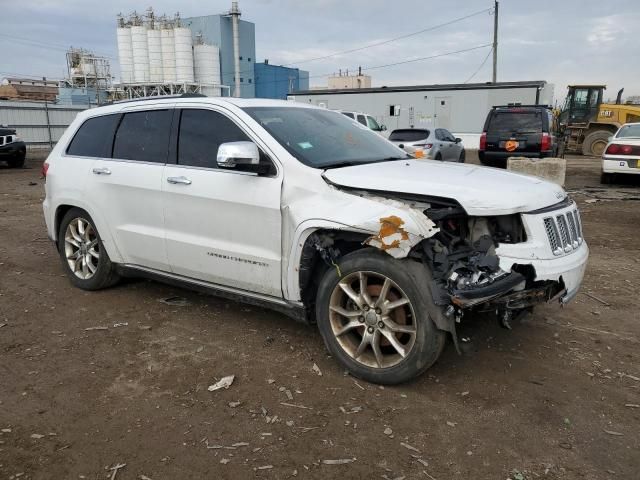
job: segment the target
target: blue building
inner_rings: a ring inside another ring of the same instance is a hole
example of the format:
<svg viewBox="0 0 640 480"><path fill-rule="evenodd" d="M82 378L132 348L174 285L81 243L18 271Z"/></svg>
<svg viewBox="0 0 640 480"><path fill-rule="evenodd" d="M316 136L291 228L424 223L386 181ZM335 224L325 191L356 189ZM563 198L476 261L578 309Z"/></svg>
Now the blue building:
<svg viewBox="0 0 640 480"><path fill-rule="evenodd" d="M231 17L226 15L207 15L209 16L192 17L183 19L181 24L191 30L194 44L199 35L205 44L219 46L220 52L221 81L223 85L231 86L230 90L232 94L235 87L232 21ZM255 52L255 23L239 20L240 79L241 96L245 98L251 98L255 96L254 72Z"/></svg>
<svg viewBox="0 0 640 480"><path fill-rule="evenodd" d="M255 81L255 96L259 98L282 99L286 100L288 94L295 91L309 90L309 72L295 68L291 68L269 64L266 59L263 63L256 63L254 69Z"/></svg>

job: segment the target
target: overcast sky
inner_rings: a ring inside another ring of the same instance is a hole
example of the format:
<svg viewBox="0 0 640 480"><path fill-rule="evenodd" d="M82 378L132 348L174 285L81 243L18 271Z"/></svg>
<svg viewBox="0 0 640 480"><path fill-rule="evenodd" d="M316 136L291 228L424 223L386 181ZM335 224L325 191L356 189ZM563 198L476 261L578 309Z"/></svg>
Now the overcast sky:
<svg viewBox="0 0 640 480"><path fill-rule="evenodd" d="M625 95L640 95L640 0L501 0L500 7L498 81L545 80L555 84L556 100L562 101L568 83L603 83L609 86L605 95L614 98L618 89L625 86ZM450 21L492 6L493 0L239 0L243 19L255 23L257 60L269 59L271 64L289 64L379 42ZM220 13L230 8L231 0L0 0L2 11L0 18L0 76L32 75L62 78L66 72L64 51L71 45L112 56L112 68L117 76L116 13L142 12L151 5L158 14L179 12L183 17ZM312 85L325 85L327 73L382 65L472 48L492 42L493 17L486 12L441 28L376 47L327 59L295 65L310 72ZM473 51L364 72L372 75L374 86L443 83L482 82L491 80L491 58L479 69L491 48L485 47Z"/></svg>

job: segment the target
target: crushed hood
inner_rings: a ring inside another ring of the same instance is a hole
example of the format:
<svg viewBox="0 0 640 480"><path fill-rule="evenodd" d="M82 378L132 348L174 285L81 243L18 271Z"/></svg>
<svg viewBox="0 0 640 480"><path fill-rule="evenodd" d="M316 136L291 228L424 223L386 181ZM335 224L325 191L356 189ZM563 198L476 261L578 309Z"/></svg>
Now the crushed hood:
<svg viewBox="0 0 640 480"><path fill-rule="evenodd" d="M331 169L324 172L324 177L335 185L372 191L402 193L440 197L456 200L469 215L477 216L486 215L504 215L535 210L555 204L565 198L566 194L560 186L536 177L508 172L500 169L464 164L419 160L402 160Z"/></svg>

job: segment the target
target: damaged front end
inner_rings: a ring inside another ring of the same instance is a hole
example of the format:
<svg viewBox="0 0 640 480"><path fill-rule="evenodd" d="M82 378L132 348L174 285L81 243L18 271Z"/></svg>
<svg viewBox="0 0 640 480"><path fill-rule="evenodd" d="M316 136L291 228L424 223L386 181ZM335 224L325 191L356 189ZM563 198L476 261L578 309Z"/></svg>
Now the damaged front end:
<svg viewBox="0 0 640 480"><path fill-rule="evenodd" d="M430 238L423 240L412 253L413 257L418 258L429 267L432 274L431 292L435 304L445 307L448 313L459 319L466 310L476 307L495 310L506 323L513 312L529 308L538 303L550 301L562 294L564 289L561 281L537 281L534 269L529 265L512 265L509 271L502 270L500 259L496 251L500 245L524 243L527 239L526 232L520 214L480 217L469 217L461 206L432 206L423 212L438 226L438 232Z"/></svg>

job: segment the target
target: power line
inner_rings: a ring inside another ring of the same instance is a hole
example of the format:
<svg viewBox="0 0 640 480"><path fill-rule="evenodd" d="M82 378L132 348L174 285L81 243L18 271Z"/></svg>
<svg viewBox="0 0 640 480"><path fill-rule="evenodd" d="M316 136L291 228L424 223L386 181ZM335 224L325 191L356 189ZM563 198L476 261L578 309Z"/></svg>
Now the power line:
<svg viewBox="0 0 640 480"><path fill-rule="evenodd" d="M467 83L474 78L476 74L480 71L487 61L490 55L492 54L493 50L493 45L492 47L480 65L474 72L464 83Z"/></svg>
<svg viewBox="0 0 640 480"><path fill-rule="evenodd" d="M403 39L418 35L444 27L467 19L493 10L493 6L446 22L413 32L386 40L356 48L337 52L318 57L306 59L281 65L284 67L302 64L346 54L356 52L394 42ZM223 74L223 77L228 76L234 76L233 72ZM251 72L250 70L239 72L245 74Z"/></svg>
<svg viewBox="0 0 640 480"><path fill-rule="evenodd" d="M352 49L336 52L326 55L283 65L281 66L297 65L314 61L321 60L344 54L351 53L383 45L435 30L467 19L492 10L494 8L485 8L485 9L454 19L444 23L433 26L410 33L379 42Z"/></svg>

